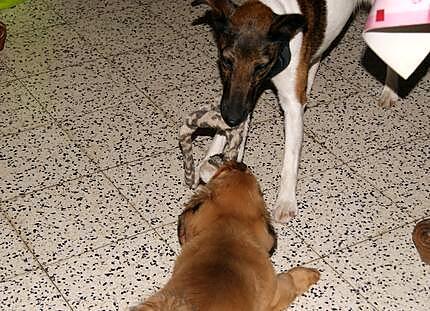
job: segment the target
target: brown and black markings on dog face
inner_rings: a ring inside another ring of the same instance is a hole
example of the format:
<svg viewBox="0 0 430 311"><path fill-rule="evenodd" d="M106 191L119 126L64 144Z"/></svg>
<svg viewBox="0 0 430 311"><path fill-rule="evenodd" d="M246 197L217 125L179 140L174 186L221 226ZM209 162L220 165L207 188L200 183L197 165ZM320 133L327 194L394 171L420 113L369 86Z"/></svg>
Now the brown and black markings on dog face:
<svg viewBox="0 0 430 311"><path fill-rule="evenodd" d="M205 230L210 224L213 219L222 215L228 218L234 215L246 222L250 222L254 224L253 230L256 239L260 240L271 256L276 249L277 243L277 238L264 202L263 195L255 177L250 172L245 164L232 161L227 161L215 174L207 185L201 187L192 197L186 205L184 210L178 218L177 230L179 242L182 246L198 235L201 230Z"/></svg>
<svg viewBox="0 0 430 311"><path fill-rule="evenodd" d="M238 7L229 0L195 0L192 5L205 4L210 6L211 24L214 30L219 52L219 63L223 86L223 94L221 102L221 113L224 120L229 126L236 126L245 120L254 107L258 96L266 82L289 65L290 58L289 42L299 30L306 28L305 18L299 14L278 15L273 13L270 8L258 1L249 1Z"/></svg>

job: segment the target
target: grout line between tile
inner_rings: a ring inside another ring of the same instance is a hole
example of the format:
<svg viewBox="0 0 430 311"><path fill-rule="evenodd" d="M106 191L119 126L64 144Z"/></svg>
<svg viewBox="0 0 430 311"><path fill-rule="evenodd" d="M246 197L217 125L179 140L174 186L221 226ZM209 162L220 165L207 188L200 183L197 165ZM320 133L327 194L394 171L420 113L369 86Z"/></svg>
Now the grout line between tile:
<svg viewBox="0 0 430 311"><path fill-rule="evenodd" d="M18 276L20 276L28 274L32 272L34 272L40 269L44 273L51 283L61 296L64 301L69 308L73 311L74 310L69 302L65 296L57 286L54 281L49 275L47 271L40 261L38 259L32 248L28 245L27 241L23 238L18 229L14 224L14 222L9 218L7 213L3 209L0 204L0 212L11 226L15 232L19 239L24 245L26 250L30 253L32 257L35 262L39 267L33 270L28 271L19 274L5 280L12 280Z"/></svg>

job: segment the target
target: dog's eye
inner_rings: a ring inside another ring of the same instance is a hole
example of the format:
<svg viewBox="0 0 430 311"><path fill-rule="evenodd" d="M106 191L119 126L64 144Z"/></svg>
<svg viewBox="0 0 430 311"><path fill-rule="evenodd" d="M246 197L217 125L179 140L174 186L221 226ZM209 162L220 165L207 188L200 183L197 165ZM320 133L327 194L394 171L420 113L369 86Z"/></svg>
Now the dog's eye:
<svg viewBox="0 0 430 311"><path fill-rule="evenodd" d="M191 208L191 210L193 214L198 211L198 210L201 206L201 204L198 204L194 206Z"/></svg>
<svg viewBox="0 0 430 311"><path fill-rule="evenodd" d="M263 71L267 68L269 63L264 63L257 65L255 68L255 73L258 73Z"/></svg>
<svg viewBox="0 0 430 311"><path fill-rule="evenodd" d="M230 60L224 57L222 57L221 60L222 67L223 66L228 69L232 69L233 65L233 62Z"/></svg>

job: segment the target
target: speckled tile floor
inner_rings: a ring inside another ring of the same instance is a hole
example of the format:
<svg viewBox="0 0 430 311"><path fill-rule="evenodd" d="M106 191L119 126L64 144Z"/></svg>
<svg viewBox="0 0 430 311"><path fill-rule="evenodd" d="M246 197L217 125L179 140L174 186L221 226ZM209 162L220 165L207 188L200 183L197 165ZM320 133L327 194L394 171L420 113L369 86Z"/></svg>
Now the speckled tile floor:
<svg viewBox="0 0 430 311"><path fill-rule="evenodd" d="M178 250L175 219L191 192L184 186L181 158L176 139L179 123L188 112L220 95L215 48L207 27L190 25L204 11L190 7L190 0L74 0L40 0L27 2L9 10L0 11L0 19L10 27L5 48L0 57L0 310L123 310L147 297L167 281ZM417 75L406 87L408 92L392 110L377 107L377 96L383 86L377 79L382 65L365 47L360 33L366 14L360 13L337 46L324 61L317 76L305 115L305 137L298 184L299 215L289 225L275 225L279 236L278 249L272 259L278 271L301 264L321 269L321 281L292 305L292 310L430 310L430 267L421 263L410 238L414 223L424 217L430 217L430 74ZM257 105L244 158L260 179L269 207L273 204L279 179L283 142L282 116L274 95L267 91ZM197 149L202 155L206 140L202 140Z"/></svg>

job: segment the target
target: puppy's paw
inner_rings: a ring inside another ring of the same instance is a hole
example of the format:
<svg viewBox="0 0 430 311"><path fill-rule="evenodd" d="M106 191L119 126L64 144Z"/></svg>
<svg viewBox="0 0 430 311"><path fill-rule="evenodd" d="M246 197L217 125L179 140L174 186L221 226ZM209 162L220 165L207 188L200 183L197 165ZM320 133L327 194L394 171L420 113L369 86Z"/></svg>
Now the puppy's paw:
<svg viewBox="0 0 430 311"><path fill-rule="evenodd" d="M320 278L320 272L317 270L313 268L301 267L296 267L291 269L285 274L287 274L292 277L295 286L299 294L301 294L308 290L309 288L310 287L318 282Z"/></svg>
<svg viewBox="0 0 430 311"><path fill-rule="evenodd" d="M296 200L286 200L278 199L274 210L273 211L273 216L275 221L281 223L286 223L296 216L298 212L298 209Z"/></svg>
<svg viewBox="0 0 430 311"><path fill-rule="evenodd" d="M384 88L382 92L377 105L383 108L389 108L394 107L398 100L398 95L390 89L388 87L384 86Z"/></svg>

